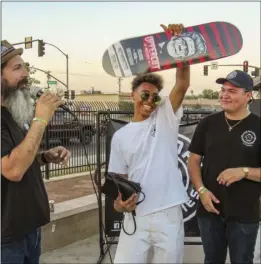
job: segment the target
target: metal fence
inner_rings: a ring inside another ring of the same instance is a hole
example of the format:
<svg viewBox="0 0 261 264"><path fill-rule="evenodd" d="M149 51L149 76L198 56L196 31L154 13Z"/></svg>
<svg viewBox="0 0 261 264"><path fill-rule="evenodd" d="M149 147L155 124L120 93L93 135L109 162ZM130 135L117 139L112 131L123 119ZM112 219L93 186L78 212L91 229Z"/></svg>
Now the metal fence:
<svg viewBox="0 0 261 264"><path fill-rule="evenodd" d="M75 116L77 117L78 121L70 114L61 109L57 109L52 119L47 126L41 145L41 149L44 150L52 148L61 145L70 150L71 156L67 167L61 167L60 165L50 164L42 167L42 174L47 180L51 177L84 172L89 170L88 163L94 169L96 168L97 154L97 138L99 135L100 154L99 158L101 162L105 162L106 134L107 123L109 119L117 119L130 122L133 114L133 105L128 102L97 102L75 101L73 102L68 102L67 105ZM187 111L185 110L183 115L182 124L185 124L197 122L204 116L210 113L210 111L199 110L195 111ZM103 111L103 113L97 120L98 112ZM86 157L83 145L85 145L88 158ZM98 124L100 133L97 135L97 128Z"/></svg>

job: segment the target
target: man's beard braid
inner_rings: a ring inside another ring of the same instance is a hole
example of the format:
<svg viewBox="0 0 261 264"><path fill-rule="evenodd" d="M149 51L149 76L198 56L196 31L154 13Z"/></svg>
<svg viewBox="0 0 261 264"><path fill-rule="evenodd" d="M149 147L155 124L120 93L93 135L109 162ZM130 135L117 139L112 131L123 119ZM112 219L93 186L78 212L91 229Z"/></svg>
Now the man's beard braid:
<svg viewBox="0 0 261 264"><path fill-rule="evenodd" d="M25 88L21 89L18 88L4 87L8 89L13 89L11 93L10 93L6 96L2 96L3 100L3 104L8 110L11 114L13 118L19 126L20 128L24 129L24 125L26 124L30 124L32 121L34 114L34 106L32 100L30 96L30 92L29 88Z"/></svg>

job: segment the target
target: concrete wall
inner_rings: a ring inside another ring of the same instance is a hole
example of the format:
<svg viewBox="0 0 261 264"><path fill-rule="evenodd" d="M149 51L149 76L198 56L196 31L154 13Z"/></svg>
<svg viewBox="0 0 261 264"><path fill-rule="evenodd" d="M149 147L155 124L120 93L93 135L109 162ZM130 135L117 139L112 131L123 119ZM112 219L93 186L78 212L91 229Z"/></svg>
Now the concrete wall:
<svg viewBox="0 0 261 264"><path fill-rule="evenodd" d="M99 215L98 210L97 199L95 195L89 195L87 196L55 204L55 212L51 214L51 222L47 225L42 228L42 251L43 253L69 245L80 240L83 240L96 234L99 232ZM104 206L103 208L103 217L104 215Z"/></svg>
<svg viewBox="0 0 261 264"><path fill-rule="evenodd" d="M47 225L43 227L42 232L43 230L42 245L42 251L45 252L53 250L62 247L66 246L80 240L82 240L92 236L98 233L98 209L92 209L94 210L87 211L53 221Z"/></svg>

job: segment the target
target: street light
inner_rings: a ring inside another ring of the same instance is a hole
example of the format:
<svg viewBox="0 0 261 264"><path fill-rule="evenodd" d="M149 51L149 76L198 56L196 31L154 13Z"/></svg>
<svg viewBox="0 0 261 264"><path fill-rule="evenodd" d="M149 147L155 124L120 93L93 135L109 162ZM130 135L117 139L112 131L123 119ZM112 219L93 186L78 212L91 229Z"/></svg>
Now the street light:
<svg viewBox="0 0 261 264"><path fill-rule="evenodd" d="M30 39L30 43L38 41L38 56L43 56L45 53L45 44L52 46L59 50L66 58L66 76L67 74L66 83L67 91L69 91L69 70L68 59L68 54L66 54L60 49L56 46L52 44L44 42L42 41L44 40L35 39L37 40L31 40L31 36ZM12 45L14 46L28 43L26 38L26 40L25 42L13 43Z"/></svg>
<svg viewBox="0 0 261 264"><path fill-rule="evenodd" d="M204 76L208 76L208 65L204 65Z"/></svg>
<svg viewBox="0 0 261 264"><path fill-rule="evenodd" d="M45 42L44 44L43 40L39 40L38 43L38 57L41 57L45 55Z"/></svg>
<svg viewBox="0 0 261 264"><path fill-rule="evenodd" d="M65 99L69 99L69 95L68 91L64 91L64 97Z"/></svg>
<svg viewBox="0 0 261 264"><path fill-rule="evenodd" d="M48 43L45 42L45 44L49 45L54 47L62 53L66 58L66 78L67 90L69 94L69 67L68 62L69 58L67 53L66 55L61 49L56 46L52 44Z"/></svg>

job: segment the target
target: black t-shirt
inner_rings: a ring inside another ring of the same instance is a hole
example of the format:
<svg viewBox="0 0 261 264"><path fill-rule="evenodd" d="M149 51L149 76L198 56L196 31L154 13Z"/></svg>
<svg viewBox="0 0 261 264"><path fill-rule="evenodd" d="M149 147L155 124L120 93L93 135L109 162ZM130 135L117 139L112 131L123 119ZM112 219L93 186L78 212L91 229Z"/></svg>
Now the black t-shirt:
<svg viewBox="0 0 261 264"><path fill-rule="evenodd" d="M259 199L261 191L261 183L246 179L233 183L228 187L221 185L217 182L217 178L222 171L229 168L246 167L259 168L261 165L260 117L251 113L242 121L235 126L229 131L223 111L210 115L201 120L196 129L189 148L190 152L195 153L203 157L202 179L205 186L220 200L220 204L213 203L220 212L222 216L228 219L239 221L247 223L258 222L260 217L260 206ZM198 207L198 216L204 216L209 215L199 200ZM234 125L239 121L231 120L227 120L230 126Z"/></svg>
<svg viewBox="0 0 261 264"><path fill-rule="evenodd" d="M1 243L6 243L19 240L28 232L32 231L36 228L47 224L50 220L50 215L49 204L47 195L41 173L40 166L35 160L25 173L21 181L17 182L10 181L1 174ZM22 142L26 134L26 130L24 131L16 124L11 115L4 107L1 107L1 157L3 157L10 154L13 149Z"/></svg>

